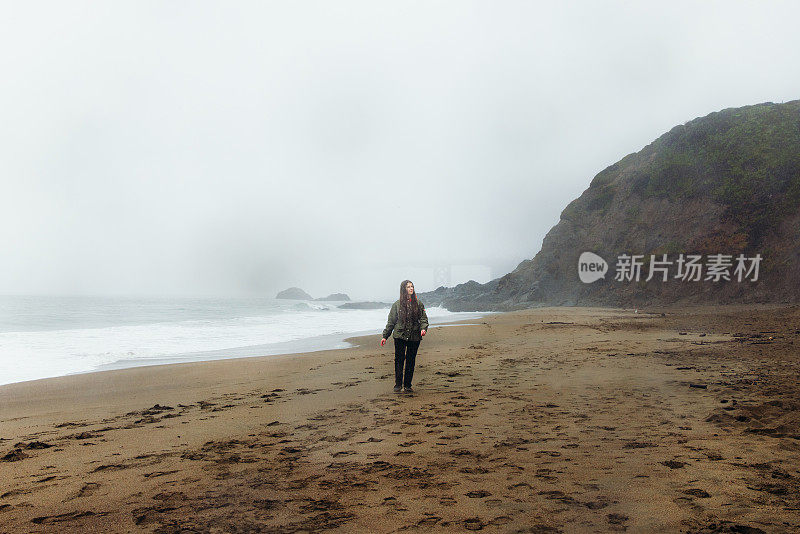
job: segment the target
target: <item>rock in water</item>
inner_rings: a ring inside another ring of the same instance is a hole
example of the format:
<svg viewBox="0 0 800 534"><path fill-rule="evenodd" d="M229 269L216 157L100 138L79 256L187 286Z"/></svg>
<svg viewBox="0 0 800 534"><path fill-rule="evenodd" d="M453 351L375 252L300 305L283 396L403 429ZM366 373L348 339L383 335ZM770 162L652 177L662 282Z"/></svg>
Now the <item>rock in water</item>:
<svg viewBox="0 0 800 534"><path fill-rule="evenodd" d="M275 298L278 299L306 300L314 300L311 296L303 290L297 287L291 287L278 293Z"/></svg>
<svg viewBox="0 0 800 534"><path fill-rule="evenodd" d="M318 298L313 300L320 301L350 301L349 295L342 293L335 293L329 295L326 297Z"/></svg>
<svg viewBox="0 0 800 534"><path fill-rule="evenodd" d="M377 302L369 301L367 302L350 302L337 306L338 308L347 309L370 309L391 308L392 303Z"/></svg>

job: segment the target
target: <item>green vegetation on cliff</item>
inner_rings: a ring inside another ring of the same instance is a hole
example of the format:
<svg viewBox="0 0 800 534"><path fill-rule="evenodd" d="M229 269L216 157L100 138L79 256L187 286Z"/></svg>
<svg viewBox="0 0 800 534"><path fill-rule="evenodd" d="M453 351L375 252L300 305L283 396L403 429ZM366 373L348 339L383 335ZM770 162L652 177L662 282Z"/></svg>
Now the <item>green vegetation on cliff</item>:
<svg viewBox="0 0 800 534"><path fill-rule="evenodd" d="M800 100L779 104L767 103L719 111L675 127L637 154L631 154L599 173L589 187L597 191L586 208L595 210L607 208L620 184L616 181L624 171L628 171L631 191L643 197L667 198L673 202L700 197L710 197L725 207L726 217L735 223L748 238L750 247L757 246L769 231L774 231L784 218L796 212L800 203Z"/></svg>

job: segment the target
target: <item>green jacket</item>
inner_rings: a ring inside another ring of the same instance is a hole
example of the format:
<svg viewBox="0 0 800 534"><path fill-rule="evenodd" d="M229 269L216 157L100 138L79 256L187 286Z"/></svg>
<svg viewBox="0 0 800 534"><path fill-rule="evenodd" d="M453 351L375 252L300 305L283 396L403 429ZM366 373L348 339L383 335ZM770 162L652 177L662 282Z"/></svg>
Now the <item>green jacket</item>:
<svg viewBox="0 0 800 534"><path fill-rule="evenodd" d="M421 341L421 337L420 330L428 330L429 324L424 304L418 300L420 311L420 316L419 320L409 325L404 324L399 318L398 309L400 305L400 300L398 300L392 305L386 326L382 334L382 338L388 339L394 329L394 338L400 338L407 341Z"/></svg>

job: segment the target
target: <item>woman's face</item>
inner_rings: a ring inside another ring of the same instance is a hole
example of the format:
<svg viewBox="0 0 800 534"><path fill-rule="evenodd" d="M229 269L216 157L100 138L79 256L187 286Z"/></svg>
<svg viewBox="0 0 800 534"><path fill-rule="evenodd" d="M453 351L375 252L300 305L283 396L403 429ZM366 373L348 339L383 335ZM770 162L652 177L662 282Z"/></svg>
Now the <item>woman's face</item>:
<svg viewBox="0 0 800 534"><path fill-rule="evenodd" d="M410 282L406 284L406 289L409 299L414 292L414 288L413 283Z"/></svg>

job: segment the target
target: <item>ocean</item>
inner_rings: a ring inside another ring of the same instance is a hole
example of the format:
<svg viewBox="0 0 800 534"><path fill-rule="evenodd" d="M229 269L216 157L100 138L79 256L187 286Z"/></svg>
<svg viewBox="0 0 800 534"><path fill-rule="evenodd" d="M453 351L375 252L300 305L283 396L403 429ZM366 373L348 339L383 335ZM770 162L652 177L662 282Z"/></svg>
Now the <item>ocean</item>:
<svg viewBox="0 0 800 534"><path fill-rule="evenodd" d="M336 307L343 302L302 301L267 298L204 298L166 297L160 298L61 296L0 296L0 385L30 380L103 370L159 364L271 355L350 347L343 339L355 335L375 334L376 348L388 315L388 308L372 310L349 310ZM454 313L438 307L426 308L431 326L444 322L482 317L489 313Z"/></svg>

